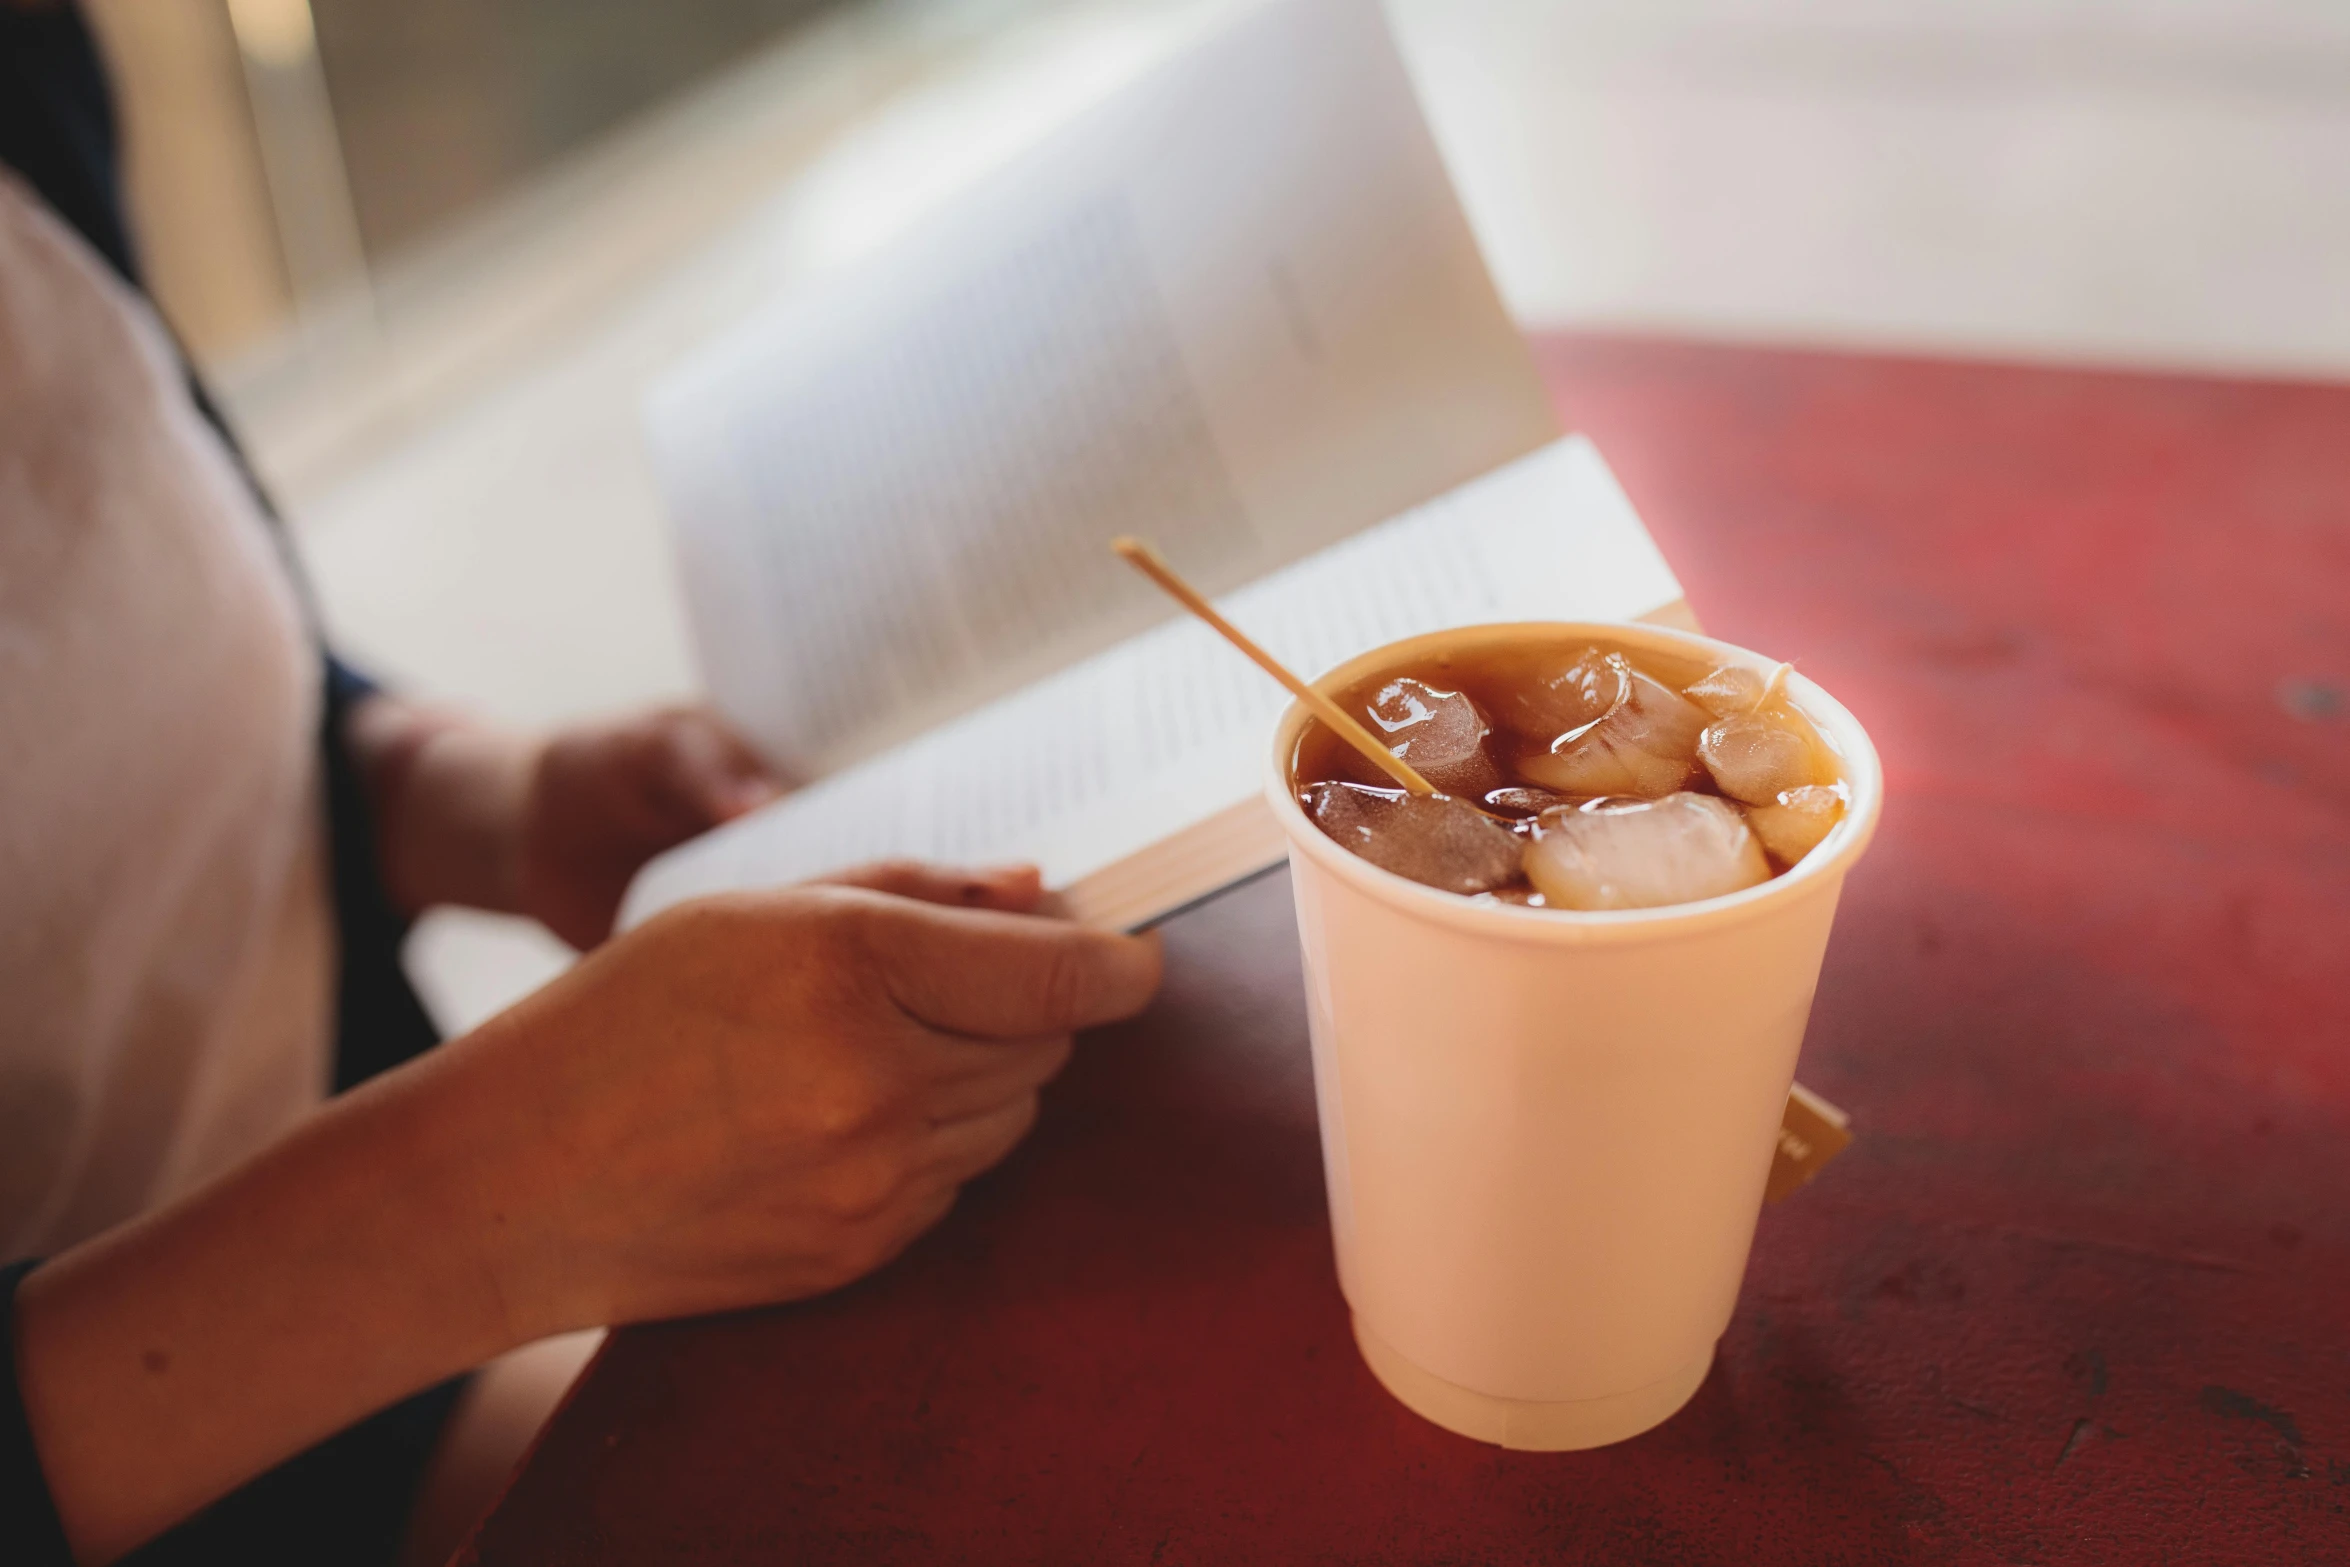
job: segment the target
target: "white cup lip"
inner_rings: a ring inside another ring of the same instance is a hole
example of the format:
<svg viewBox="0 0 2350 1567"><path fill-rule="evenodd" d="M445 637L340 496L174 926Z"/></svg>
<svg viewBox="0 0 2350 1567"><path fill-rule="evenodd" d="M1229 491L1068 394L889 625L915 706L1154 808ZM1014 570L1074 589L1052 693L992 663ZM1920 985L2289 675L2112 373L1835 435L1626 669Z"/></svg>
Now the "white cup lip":
<svg viewBox="0 0 2350 1567"><path fill-rule="evenodd" d="M1796 669L1782 687L1840 757L1850 798L1843 816L1825 839L1790 870L1754 887L1706 900L1646 909L1591 911L1540 909L1480 901L1426 886L1376 866L1338 845L1306 816L1289 783L1289 756L1311 713L1294 700L1276 724L1267 770L1267 797L1293 852L1378 901L1410 916L1494 938L1560 945L1652 940L1748 922L1838 882L1870 842L1882 809L1882 764L1865 730L1847 708ZM1767 675L1781 661L1700 634L1640 622L1542 621L1478 624L1398 640L1341 663L1311 683L1328 693L1392 663L1441 648L1562 635L1739 665Z"/></svg>

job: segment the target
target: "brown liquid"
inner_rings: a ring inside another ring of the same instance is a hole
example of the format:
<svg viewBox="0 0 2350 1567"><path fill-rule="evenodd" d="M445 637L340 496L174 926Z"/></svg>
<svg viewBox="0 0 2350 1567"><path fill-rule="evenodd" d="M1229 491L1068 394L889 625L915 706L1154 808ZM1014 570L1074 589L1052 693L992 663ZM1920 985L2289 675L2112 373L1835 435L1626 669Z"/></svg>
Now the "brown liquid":
<svg viewBox="0 0 2350 1567"><path fill-rule="evenodd" d="M1304 728L1292 759L1292 779L1302 806L1335 841L1383 867L1441 889L1497 901L1568 908L1647 907L1711 896L1784 873L1841 817L1844 791L1836 759L1804 716L1757 675L1611 644L1564 639L1430 654L1399 661L1335 694L1335 700L1452 799L1477 807L1486 823L1456 805L1408 801L1385 774L1319 722ZM1485 824L1515 836L1520 860L1513 870L1505 847Z"/></svg>

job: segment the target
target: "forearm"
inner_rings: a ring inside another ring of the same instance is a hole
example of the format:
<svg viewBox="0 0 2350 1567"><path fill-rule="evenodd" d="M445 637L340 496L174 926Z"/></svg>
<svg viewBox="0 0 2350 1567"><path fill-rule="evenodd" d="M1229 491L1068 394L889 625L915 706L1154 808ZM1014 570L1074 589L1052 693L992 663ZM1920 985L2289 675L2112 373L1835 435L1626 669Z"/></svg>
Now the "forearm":
<svg viewBox="0 0 2350 1567"><path fill-rule="evenodd" d="M374 695L352 709L346 735L374 803L379 859L386 889L411 914L438 903L517 913L521 906L518 824L526 808L537 745L532 739L389 695Z"/></svg>
<svg viewBox="0 0 2350 1567"><path fill-rule="evenodd" d="M330 1105L285 1140L195 1195L56 1257L26 1279L19 1293L17 1354L25 1405L53 1497L81 1559L108 1561L237 1485L361 1416L535 1336L540 1326L503 1293L496 1256L498 1218L479 1193L491 1188L453 1139L429 1074L399 1073Z"/></svg>

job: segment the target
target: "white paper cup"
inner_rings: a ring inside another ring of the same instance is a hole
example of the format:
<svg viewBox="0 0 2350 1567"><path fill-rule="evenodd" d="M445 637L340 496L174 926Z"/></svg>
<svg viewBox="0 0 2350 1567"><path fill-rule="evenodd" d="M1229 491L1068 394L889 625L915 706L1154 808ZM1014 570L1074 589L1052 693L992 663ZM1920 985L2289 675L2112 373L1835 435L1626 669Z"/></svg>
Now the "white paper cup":
<svg viewBox="0 0 2350 1567"><path fill-rule="evenodd" d="M1841 885L1872 834L1883 797L1880 763L1861 725L1813 682L1793 674L1785 690L1837 753L1851 799L1833 833L1788 873L1730 896L1656 909L1582 913L1473 902L1392 875L1338 846L1302 812L1289 772L1309 712L1293 704L1276 730L1268 789L1288 843L1305 970L1318 1105L1339 1277L1368 1366L1402 1403L1445 1428L1510 1448L1573 1449L1620 1441L1664 1421L1696 1392L1733 1310ZM1768 672L1776 661L1699 636L1642 625L1553 623L1472 628L1412 639L1365 654L1317 682L1327 692L1424 653L1568 637Z"/></svg>

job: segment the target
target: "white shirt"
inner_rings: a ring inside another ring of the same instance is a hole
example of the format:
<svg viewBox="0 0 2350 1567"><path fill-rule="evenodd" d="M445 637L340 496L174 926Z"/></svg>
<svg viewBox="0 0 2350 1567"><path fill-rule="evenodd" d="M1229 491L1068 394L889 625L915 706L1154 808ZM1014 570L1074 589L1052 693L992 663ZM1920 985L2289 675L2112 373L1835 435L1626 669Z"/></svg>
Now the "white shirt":
<svg viewBox="0 0 2350 1567"><path fill-rule="evenodd" d="M194 409L166 338L144 303L16 180L0 170L0 1259L55 1252L186 1190L275 1137L324 1094L334 958L315 737L322 671L274 539L217 438Z"/></svg>

